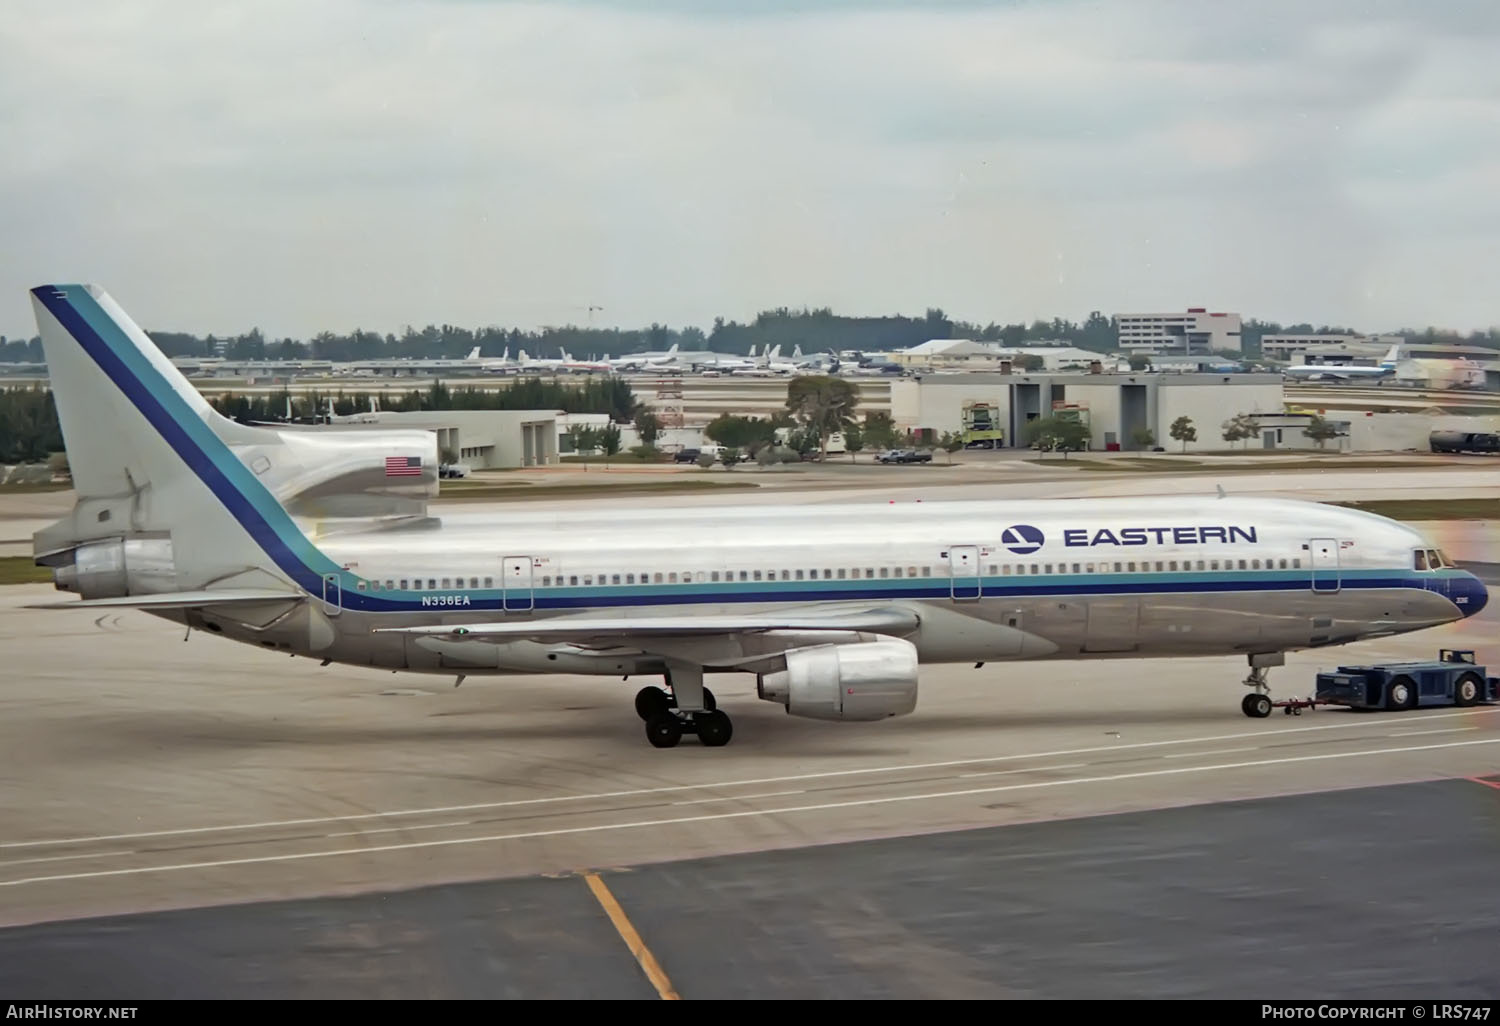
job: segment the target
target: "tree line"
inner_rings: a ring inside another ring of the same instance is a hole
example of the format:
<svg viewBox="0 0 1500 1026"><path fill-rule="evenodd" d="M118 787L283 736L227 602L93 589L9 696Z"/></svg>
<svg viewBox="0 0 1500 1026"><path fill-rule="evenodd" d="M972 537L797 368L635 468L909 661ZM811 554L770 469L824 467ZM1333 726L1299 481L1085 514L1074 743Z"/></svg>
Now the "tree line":
<svg viewBox="0 0 1500 1026"><path fill-rule="evenodd" d="M11 386L0 390L0 463L27 463L45 461L50 454L63 450L63 442L55 405L51 391L40 386L21 387Z"/></svg>
<svg viewBox="0 0 1500 1026"><path fill-rule="evenodd" d="M658 323L635 329L565 326L526 331L496 326L474 328L447 324L405 329L400 335L359 329L342 334L326 330L306 339L269 339L257 328L230 337L167 331L148 332L168 357L223 357L248 360L310 359L335 361L460 358L478 346L483 357L499 357L508 349L513 358L524 348L531 356L553 356L564 350L580 360L665 350L676 344L683 350L745 354L754 346L759 353L779 345L787 356L799 345L805 354L850 350L876 352L904 349L931 339L966 338L1012 346L1044 340L1061 340L1086 350L1109 353L1118 349L1117 319L1095 310L1080 322L1061 318L1009 323L954 320L937 307L919 317L902 315L867 317L836 315L829 308L778 309L763 311L746 324L717 317L708 331L695 327L674 328ZM1262 336L1269 334L1355 334L1351 328L1306 323L1284 324L1250 318L1241 323L1244 355L1259 356ZM1431 327L1421 331L1405 328L1397 331L1413 342L1455 342L1500 348L1500 328L1464 335ZM0 336L0 362L44 362L39 338L15 340Z"/></svg>
<svg viewBox="0 0 1500 1026"><path fill-rule="evenodd" d="M578 382L561 382L534 377L518 379L493 390L474 386L450 387L440 380L425 389L378 393L379 410L402 412L458 410L559 410L565 413L604 413L617 423L629 423L640 407L628 382L619 377L590 377ZM223 416L242 421L275 421L322 422L331 410L336 417L370 412L377 393L336 391L283 392L251 395L228 392L204 397Z"/></svg>

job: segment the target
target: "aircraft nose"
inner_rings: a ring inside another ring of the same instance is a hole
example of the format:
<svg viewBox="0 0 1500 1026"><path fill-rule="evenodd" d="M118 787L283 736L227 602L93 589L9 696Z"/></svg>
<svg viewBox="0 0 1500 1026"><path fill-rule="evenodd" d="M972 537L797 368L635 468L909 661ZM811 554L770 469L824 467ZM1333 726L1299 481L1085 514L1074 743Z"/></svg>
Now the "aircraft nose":
<svg viewBox="0 0 1500 1026"><path fill-rule="evenodd" d="M1485 584L1473 574L1465 572L1459 576L1451 579L1449 597L1466 618L1474 616L1486 607L1489 596Z"/></svg>

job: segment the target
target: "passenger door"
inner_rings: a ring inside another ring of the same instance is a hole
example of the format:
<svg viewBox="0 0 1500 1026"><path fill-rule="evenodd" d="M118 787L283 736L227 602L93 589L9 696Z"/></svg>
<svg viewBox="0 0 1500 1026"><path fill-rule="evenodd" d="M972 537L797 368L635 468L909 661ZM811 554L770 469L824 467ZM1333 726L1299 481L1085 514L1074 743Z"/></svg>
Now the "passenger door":
<svg viewBox="0 0 1500 1026"><path fill-rule="evenodd" d="M534 606L533 581L533 559L529 556L503 557L501 578L502 584L502 609L507 612L531 611Z"/></svg>
<svg viewBox="0 0 1500 1026"><path fill-rule="evenodd" d="M323 575L323 611L330 616L338 616L341 611L341 575L336 573Z"/></svg>
<svg viewBox="0 0 1500 1026"><path fill-rule="evenodd" d="M1311 587L1314 592L1325 593L1334 593L1340 591L1340 580L1339 543L1337 539L1329 538L1312 538L1307 544L1311 573Z"/></svg>
<svg viewBox="0 0 1500 1026"><path fill-rule="evenodd" d="M949 551L950 596L956 601L973 601L979 598L982 590L979 547L974 545L950 546Z"/></svg>

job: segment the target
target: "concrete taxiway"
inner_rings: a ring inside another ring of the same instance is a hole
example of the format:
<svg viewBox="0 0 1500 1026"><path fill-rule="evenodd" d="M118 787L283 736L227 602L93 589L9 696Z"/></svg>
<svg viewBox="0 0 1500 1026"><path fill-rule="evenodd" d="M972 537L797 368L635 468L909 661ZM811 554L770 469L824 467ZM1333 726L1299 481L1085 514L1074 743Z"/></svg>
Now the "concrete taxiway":
<svg viewBox="0 0 1500 1026"><path fill-rule="evenodd" d="M1488 952L1500 922L1492 869L1500 855L1500 783L1438 781L676 862L576 876L505 879L376 894L186 910L0 930L0 990L30 999L463 998L1235 998L1257 1000L1396 1000L1440 994L1443 1000L1493 1000L1497 990ZM649 944L645 971L593 897L600 885L631 918L632 943Z"/></svg>
<svg viewBox="0 0 1500 1026"><path fill-rule="evenodd" d="M1 588L0 813L0 990L30 996L775 996L1211 996L1428 994L1494 996L1476 938L1493 934L1500 897L1492 872L1500 793L1500 706L1369 714L1328 708L1252 721L1239 712L1244 663L1232 658L925 667L917 712L879 724L801 721L754 697L752 677L708 679L736 729L728 748L651 749L630 704L639 682L558 676L453 680L318 665L183 631L142 613L24 609L58 596L46 585ZM1500 675L1495 603L1479 617L1418 634L1293 655L1270 676L1275 698L1307 694L1315 671L1342 663L1433 657L1439 647L1475 648ZM1500 589L1493 524L1455 533L1449 552Z"/></svg>

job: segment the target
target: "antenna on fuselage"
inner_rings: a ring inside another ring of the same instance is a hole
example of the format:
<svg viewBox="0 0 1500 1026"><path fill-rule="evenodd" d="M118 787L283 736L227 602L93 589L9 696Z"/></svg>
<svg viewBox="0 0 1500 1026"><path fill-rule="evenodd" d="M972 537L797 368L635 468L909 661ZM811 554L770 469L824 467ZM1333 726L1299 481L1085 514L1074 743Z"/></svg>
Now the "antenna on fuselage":
<svg viewBox="0 0 1500 1026"><path fill-rule="evenodd" d="M1217 497L1221 499L1225 498L1226 494L1225 490L1221 484L1216 486L1217 492Z"/></svg>

